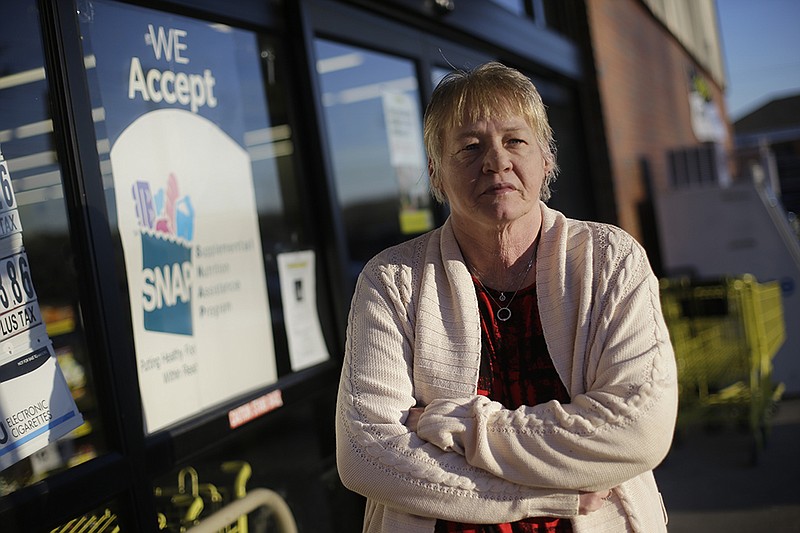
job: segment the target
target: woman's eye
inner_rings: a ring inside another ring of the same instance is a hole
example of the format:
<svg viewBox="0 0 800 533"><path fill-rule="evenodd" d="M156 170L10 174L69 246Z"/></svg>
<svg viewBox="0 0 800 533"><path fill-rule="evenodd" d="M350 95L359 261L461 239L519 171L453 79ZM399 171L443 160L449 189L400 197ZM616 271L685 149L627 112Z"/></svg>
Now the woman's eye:
<svg viewBox="0 0 800 533"><path fill-rule="evenodd" d="M479 146L478 143L472 143L465 145L463 149L465 151L470 151L478 149Z"/></svg>
<svg viewBox="0 0 800 533"><path fill-rule="evenodd" d="M525 142L524 140L520 139L510 139L509 142L511 144L524 144Z"/></svg>

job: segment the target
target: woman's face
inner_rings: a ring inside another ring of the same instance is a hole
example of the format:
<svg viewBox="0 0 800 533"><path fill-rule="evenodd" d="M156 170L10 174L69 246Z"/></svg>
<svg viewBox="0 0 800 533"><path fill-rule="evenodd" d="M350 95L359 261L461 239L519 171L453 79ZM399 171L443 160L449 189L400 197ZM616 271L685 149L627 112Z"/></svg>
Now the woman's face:
<svg viewBox="0 0 800 533"><path fill-rule="evenodd" d="M452 129L445 133L440 171L441 186L447 197L454 223L499 227L514 221L534 211L538 213L538 202L546 171L546 164L532 129L523 117L491 118L470 123Z"/></svg>

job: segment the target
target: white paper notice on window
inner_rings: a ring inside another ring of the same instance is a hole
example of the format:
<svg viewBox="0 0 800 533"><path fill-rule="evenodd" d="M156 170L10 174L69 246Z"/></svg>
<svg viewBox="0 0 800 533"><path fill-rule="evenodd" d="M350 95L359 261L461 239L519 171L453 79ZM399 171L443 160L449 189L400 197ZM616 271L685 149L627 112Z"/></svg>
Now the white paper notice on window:
<svg viewBox="0 0 800 533"><path fill-rule="evenodd" d="M314 251L297 251L278 254L278 263L283 307L291 366L293 372L304 369L330 359L322 333L316 301L315 256Z"/></svg>

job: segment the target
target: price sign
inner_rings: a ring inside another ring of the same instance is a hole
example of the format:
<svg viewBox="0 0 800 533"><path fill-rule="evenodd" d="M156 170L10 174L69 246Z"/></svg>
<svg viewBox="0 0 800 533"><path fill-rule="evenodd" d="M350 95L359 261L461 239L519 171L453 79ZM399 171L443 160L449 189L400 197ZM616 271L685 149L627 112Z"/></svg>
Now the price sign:
<svg viewBox="0 0 800 533"><path fill-rule="evenodd" d="M36 300L36 293L32 282L27 254L23 251L0 259L0 312L7 311Z"/></svg>
<svg viewBox="0 0 800 533"><path fill-rule="evenodd" d="M7 163L0 152L0 240L12 235L21 234L22 230L22 226L20 220L15 197L7 164Z"/></svg>
<svg viewBox="0 0 800 533"><path fill-rule="evenodd" d="M42 319L34 287L32 282L26 253L22 251L0 259L0 342L5 341L17 335L42 324Z"/></svg>
<svg viewBox="0 0 800 533"><path fill-rule="evenodd" d="M0 470L32 454L81 425L83 419L75 404L57 361L49 340L45 345L19 352L15 357L0 364L0 403L3 407L3 415L0 419Z"/></svg>
<svg viewBox="0 0 800 533"><path fill-rule="evenodd" d="M0 418L0 471L48 446L80 425L83 420L57 361L41 315L31 276L29 262L23 246L22 229L8 166L0 151L0 404L2 411ZM52 464L52 458L45 453L39 456L39 465L45 467Z"/></svg>
<svg viewBox="0 0 800 533"><path fill-rule="evenodd" d="M4 213L17 207L16 201L7 164L7 163L1 153L0 156L0 213Z"/></svg>

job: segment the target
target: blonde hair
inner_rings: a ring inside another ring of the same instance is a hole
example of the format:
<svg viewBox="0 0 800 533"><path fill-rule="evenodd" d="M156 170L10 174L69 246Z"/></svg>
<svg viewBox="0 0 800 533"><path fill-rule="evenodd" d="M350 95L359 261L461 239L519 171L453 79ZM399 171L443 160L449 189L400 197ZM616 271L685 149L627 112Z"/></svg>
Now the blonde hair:
<svg viewBox="0 0 800 533"><path fill-rule="evenodd" d="M464 124L499 116L504 118L522 116L533 130L546 165L546 172L540 193L541 200L548 201L551 195L550 186L557 174L556 149L553 133L548 121L545 107L537 90L530 79L517 70L493 61L481 65L469 71L459 70L451 72L442 79L434 90L425 112L423 131L424 142L429 160L431 187L432 194L442 204L447 200L441 185L440 169L445 133Z"/></svg>

